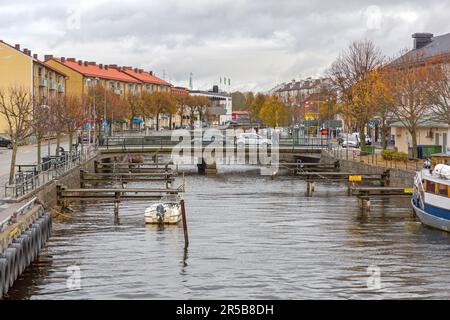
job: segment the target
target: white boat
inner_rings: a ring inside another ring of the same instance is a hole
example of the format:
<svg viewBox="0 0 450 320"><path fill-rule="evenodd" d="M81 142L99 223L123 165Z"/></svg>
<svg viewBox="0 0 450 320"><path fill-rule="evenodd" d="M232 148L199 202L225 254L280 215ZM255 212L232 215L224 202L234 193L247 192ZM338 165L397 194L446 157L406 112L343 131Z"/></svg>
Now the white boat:
<svg viewBox="0 0 450 320"><path fill-rule="evenodd" d="M169 196L162 198L160 202L154 203L147 208L144 215L146 225L147 224L178 224L182 219L182 213L180 203L180 198L177 196Z"/></svg>
<svg viewBox="0 0 450 320"><path fill-rule="evenodd" d="M413 191L412 205L417 216L423 224L444 231L450 232L450 166L441 164L437 164L433 171L426 167L416 174Z"/></svg>

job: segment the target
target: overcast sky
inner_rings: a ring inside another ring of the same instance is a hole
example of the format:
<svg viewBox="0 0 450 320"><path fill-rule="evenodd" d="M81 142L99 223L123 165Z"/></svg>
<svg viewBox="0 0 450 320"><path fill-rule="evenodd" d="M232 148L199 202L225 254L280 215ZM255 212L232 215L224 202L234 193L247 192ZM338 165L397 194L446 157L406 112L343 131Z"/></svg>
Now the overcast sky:
<svg viewBox="0 0 450 320"><path fill-rule="evenodd" d="M30 0L0 1L0 39L13 44L18 43L40 55L49 54L105 63L138 67L153 71L176 85L188 86L189 72L194 73L194 88L206 89L219 82L220 77L231 78L231 90L267 90L281 82L312 76L320 76L344 48L354 40L371 39L389 56L393 56L402 49L412 47L411 34L415 32L430 32L438 35L450 32L450 0L408 1L335 1L267 0L85 0L78 1Z"/></svg>

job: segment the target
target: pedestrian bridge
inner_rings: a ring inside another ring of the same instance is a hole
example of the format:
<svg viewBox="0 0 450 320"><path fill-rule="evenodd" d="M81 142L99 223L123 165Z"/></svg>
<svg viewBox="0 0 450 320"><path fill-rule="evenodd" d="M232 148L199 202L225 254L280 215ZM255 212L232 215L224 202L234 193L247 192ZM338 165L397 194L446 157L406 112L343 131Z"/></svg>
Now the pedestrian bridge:
<svg viewBox="0 0 450 320"><path fill-rule="evenodd" d="M239 146L235 140L229 140L218 143L213 141L201 141L181 144L181 137L163 136L144 136L138 137L135 136L131 137L108 137L98 146L102 153L131 153L148 152L171 153L176 149L180 150L183 149L184 154L190 151L193 156L201 148L201 152L207 149L218 148L222 148L223 152L227 154L236 153L243 150L247 154L254 152L258 152L258 145L253 145ZM279 139L279 143L276 146L279 153L321 153L323 149L327 149L331 148L331 144L328 140L319 138L288 138L284 139ZM276 148L270 145L266 146L269 153Z"/></svg>

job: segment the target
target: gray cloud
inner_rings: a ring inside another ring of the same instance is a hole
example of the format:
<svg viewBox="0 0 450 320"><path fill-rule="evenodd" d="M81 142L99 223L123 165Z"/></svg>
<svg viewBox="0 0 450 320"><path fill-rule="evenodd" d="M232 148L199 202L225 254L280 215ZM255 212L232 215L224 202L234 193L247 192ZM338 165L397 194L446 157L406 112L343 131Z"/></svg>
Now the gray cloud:
<svg viewBox="0 0 450 320"><path fill-rule="evenodd" d="M39 2L28 0L20 0L13 2L0 0L0 38L13 43L20 43L38 53L51 53L58 56L73 56L81 59L141 67L153 70L161 76L164 71L167 79L178 85L187 85L189 73L194 72L194 86L205 89L218 82L220 77L231 77L233 84L232 89L249 90L265 90L282 81L289 81L293 78L321 75L336 57L351 41L366 38L372 40L381 47L387 56L391 56L412 44L411 33L425 31L440 34L450 32L450 4L443 1L433 0L426 3L422 1L354 1L242 0L190 0L142 0L100 0L64 1L43 0Z"/></svg>

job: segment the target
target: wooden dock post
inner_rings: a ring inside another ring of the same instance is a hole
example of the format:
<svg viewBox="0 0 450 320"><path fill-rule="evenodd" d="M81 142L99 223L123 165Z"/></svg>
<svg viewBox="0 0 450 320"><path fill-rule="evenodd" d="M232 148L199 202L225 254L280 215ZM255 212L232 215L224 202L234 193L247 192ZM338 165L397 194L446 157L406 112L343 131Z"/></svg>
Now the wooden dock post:
<svg viewBox="0 0 450 320"><path fill-rule="evenodd" d="M359 198L360 204L360 208L363 213L366 212L370 211L371 207L371 203L370 198L366 198L362 197L363 198Z"/></svg>
<svg viewBox="0 0 450 320"><path fill-rule="evenodd" d="M119 215L120 197L120 192L115 192L114 209L114 216L115 224L119 224Z"/></svg>
<svg viewBox="0 0 450 320"><path fill-rule="evenodd" d="M187 223L186 215L185 204L184 199L181 199L180 201L181 211L182 209L182 214L183 228L184 234L185 248L188 248L189 244L188 234Z"/></svg>

